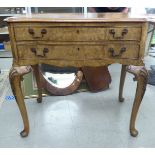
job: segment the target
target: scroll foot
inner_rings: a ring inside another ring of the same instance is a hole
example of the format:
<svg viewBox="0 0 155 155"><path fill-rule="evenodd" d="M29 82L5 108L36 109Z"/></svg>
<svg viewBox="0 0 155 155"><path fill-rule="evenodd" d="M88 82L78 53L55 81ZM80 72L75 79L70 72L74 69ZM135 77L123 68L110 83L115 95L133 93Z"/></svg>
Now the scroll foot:
<svg viewBox="0 0 155 155"><path fill-rule="evenodd" d="M125 99L123 98L119 98L119 102L124 102Z"/></svg>
<svg viewBox="0 0 155 155"><path fill-rule="evenodd" d="M27 137L29 132L25 130L24 130L20 132L21 137Z"/></svg>
<svg viewBox="0 0 155 155"><path fill-rule="evenodd" d="M42 103L42 96L40 99L38 96L37 101L38 103Z"/></svg>
<svg viewBox="0 0 155 155"><path fill-rule="evenodd" d="M130 129L130 132L131 136L136 137L138 135L138 131L135 129Z"/></svg>

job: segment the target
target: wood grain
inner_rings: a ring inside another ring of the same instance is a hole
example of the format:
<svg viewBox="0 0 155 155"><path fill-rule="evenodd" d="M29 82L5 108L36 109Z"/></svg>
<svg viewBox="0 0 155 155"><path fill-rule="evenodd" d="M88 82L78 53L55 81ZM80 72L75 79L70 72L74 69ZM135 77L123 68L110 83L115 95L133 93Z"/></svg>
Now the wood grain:
<svg viewBox="0 0 155 155"><path fill-rule="evenodd" d="M119 100L123 102L123 88L125 77L125 69L127 65L143 66L144 64L143 60L144 56L148 22L147 21L146 16L131 16L130 14L116 13L107 13L99 14L95 13L93 14L38 14L30 16L20 16L12 17L5 19L8 23L13 55L13 68L10 72L10 80L12 87L12 91L14 92L23 120L24 126L24 132L21 134L23 137L28 135L29 130L28 119L24 101L21 90L20 83L23 73L19 73L21 66L33 66L37 79L37 83L39 90L38 92L39 102L41 102L41 87L39 75L37 68L38 64L47 64L62 67L79 67L88 66L93 67L102 66L115 63L123 64L121 74L120 85ZM146 87L147 71L142 67L136 67L136 71L128 68L127 71L135 75L137 78L138 85L132 112L130 126L130 131L132 136L136 136L138 132L135 128L135 122L139 107L143 97Z"/></svg>

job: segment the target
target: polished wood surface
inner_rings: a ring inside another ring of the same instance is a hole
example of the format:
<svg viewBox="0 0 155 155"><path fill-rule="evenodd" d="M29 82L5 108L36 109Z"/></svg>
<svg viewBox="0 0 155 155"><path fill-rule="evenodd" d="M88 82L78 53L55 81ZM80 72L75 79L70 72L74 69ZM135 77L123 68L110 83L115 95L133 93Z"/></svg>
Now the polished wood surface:
<svg viewBox="0 0 155 155"><path fill-rule="evenodd" d="M92 13L90 14L40 14L7 18L6 21L8 22L13 54L13 68L10 72L10 79L14 94L15 94L17 103L21 112L24 124L24 134L20 134L23 136L27 136L29 132L29 124L26 109L24 105L24 101L21 90L20 84L21 76L27 72L20 74L21 66L32 66L38 82L37 83L39 89L38 93L39 95L38 102L41 102L41 90L40 79L38 76L37 65L43 63L63 67L67 66L80 67L85 67L92 66L90 67L102 66L115 63L119 63L123 65L121 74L120 85L119 101L123 102L123 87L125 79L126 68L127 66L127 71L133 74L137 77L137 90L131 116L130 127L130 132L132 136L136 136L138 133L135 127L136 118L141 101L145 91L147 76L147 72L145 67L138 67L140 66L144 66L143 57L144 59L145 44L147 32L148 21L144 16L136 17L129 14L117 13L106 13L102 14ZM138 66L133 69L128 65L133 65ZM18 74L14 74L14 69L16 72Z"/></svg>
<svg viewBox="0 0 155 155"><path fill-rule="evenodd" d="M88 66L98 66L115 63L120 63L126 65L143 65L143 61L144 51L146 36L147 26L147 22L145 18L132 18L127 14L120 13L116 14L109 13L107 14L89 14L86 16L83 14L59 14L33 15L29 17L23 16L15 17L11 17L6 20L9 24L12 43L12 48L14 55L14 66L28 65L35 65L39 63L43 63L52 64L58 66L73 66L77 67ZM62 60L57 62L57 59ZM29 59L31 59L31 64L30 63ZM46 61L48 58L48 62Z"/></svg>
<svg viewBox="0 0 155 155"><path fill-rule="evenodd" d="M18 22L22 23L27 22L33 23L34 22L123 22L142 22L147 21L146 16L144 15L136 15L124 13L85 13L87 14L79 13L58 13L60 14L54 13L49 13L45 14L36 14L20 15L12 17L6 19L7 22Z"/></svg>

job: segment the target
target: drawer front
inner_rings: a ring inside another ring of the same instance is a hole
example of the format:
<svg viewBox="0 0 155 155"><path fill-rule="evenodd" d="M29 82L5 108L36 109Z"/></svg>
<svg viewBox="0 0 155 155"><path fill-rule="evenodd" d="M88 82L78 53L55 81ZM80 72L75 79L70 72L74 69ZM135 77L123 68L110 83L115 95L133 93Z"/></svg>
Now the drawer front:
<svg viewBox="0 0 155 155"><path fill-rule="evenodd" d="M112 28L108 28L107 31L107 39L110 40L128 40L139 41L141 40L141 36L142 30L140 27L134 28L128 27L130 28L126 27L114 27Z"/></svg>
<svg viewBox="0 0 155 155"><path fill-rule="evenodd" d="M17 41L32 40L42 40L59 41L100 41L105 40L106 29L105 28L97 27L60 27L54 28L34 27L15 27L15 37Z"/></svg>
<svg viewBox="0 0 155 155"><path fill-rule="evenodd" d="M106 46L106 51L105 49L106 53L105 51L106 58L119 59L137 59L139 57L139 53L140 47L138 44L129 44L125 43L127 44L108 44L110 45Z"/></svg>
<svg viewBox="0 0 155 155"><path fill-rule="evenodd" d="M105 57L105 47L102 45L19 45L17 46L18 52L18 54L19 58L24 59L48 59L73 60L77 60L96 59L100 59Z"/></svg>

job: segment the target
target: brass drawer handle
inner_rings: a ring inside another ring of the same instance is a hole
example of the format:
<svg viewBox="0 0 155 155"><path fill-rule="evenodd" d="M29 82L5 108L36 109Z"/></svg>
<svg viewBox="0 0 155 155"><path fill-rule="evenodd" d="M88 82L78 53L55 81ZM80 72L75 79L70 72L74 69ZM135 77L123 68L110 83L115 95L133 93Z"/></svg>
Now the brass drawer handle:
<svg viewBox="0 0 155 155"><path fill-rule="evenodd" d="M40 57L45 57L47 55L45 54L49 52L48 48L44 48L42 52L36 50L38 49L34 48L31 48L31 52L35 54L35 56Z"/></svg>
<svg viewBox="0 0 155 155"><path fill-rule="evenodd" d="M35 33L33 29L29 28L28 30L29 34L34 35Z"/></svg>
<svg viewBox="0 0 155 155"><path fill-rule="evenodd" d="M43 38L46 33L47 35L47 30L45 29L41 29L40 34L42 35L36 36L35 33L34 29L30 28L28 30L29 35L30 33L32 37L32 38L36 39Z"/></svg>
<svg viewBox="0 0 155 155"><path fill-rule="evenodd" d="M120 57L126 50L125 46L124 48L123 46L120 50L120 51L117 55L114 49L113 48L109 48L108 52L110 52L112 57Z"/></svg>
<svg viewBox="0 0 155 155"><path fill-rule="evenodd" d="M122 31L121 36L115 36L116 32L115 33L115 29L111 29L110 28L109 33L112 34L113 38L116 39L123 39L124 38L124 34L125 36L128 32L128 29L124 28Z"/></svg>
<svg viewBox="0 0 155 155"><path fill-rule="evenodd" d="M46 29L42 29L41 32L42 35L47 34L47 30Z"/></svg>
<svg viewBox="0 0 155 155"><path fill-rule="evenodd" d="M45 54L49 52L48 48L44 48L43 51L44 55Z"/></svg>
<svg viewBox="0 0 155 155"><path fill-rule="evenodd" d="M36 48L31 48L31 52L35 54L36 54Z"/></svg>

